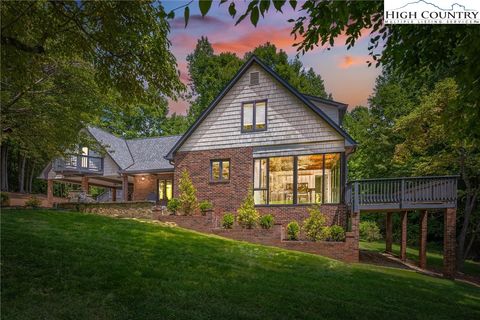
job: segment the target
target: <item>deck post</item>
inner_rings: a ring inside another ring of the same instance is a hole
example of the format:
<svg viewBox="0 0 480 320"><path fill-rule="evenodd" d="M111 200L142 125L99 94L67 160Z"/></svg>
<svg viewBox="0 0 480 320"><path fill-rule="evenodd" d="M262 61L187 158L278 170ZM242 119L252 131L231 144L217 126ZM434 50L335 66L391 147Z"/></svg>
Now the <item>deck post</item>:
<svg viewBox="0 0 480 320"><path fill-rule="evenodd" d="M110 188L111 194L111 200L112 202L116 202L116 189L117 188L114 187Z"/></svg>
<svg viewBox="0 0 480 320"><path fill-rule="evenodd" d="M88 176L82 176L81 185L81 190L87 194L89 194L89 185Z"/></svg>
<svg viewBox="0 0 480 320"><path fill-rule="evenodd" d="M456 208L446 208L444 216L444 238L443 261L443 273L446 278L454 278L456 270L455 271L456 257L456 231L455 233L456 225Z"/></svg>
<svg viewBox="0 0 480 320"><path fill-rule="evenodd" d="M392 253L392 244L393 240L392 233L392 217L393 213L391 212L387 212L386 219L386 228L385 226L386 232L386 250L384 250L388 253Z"/></svg>
<svg viewBox="0 0 480 320"><path fill-rule="evenodd" d="M123 201L128 201L128 176L127 174L123 174L122 177L122 185L123 197Z"/></svg>
<svg viewBox="0 0 480 320"><path fill-rule="evenodd" d="M402 213L401 211L401 234L400 253L400 258L402 261L406 261L406 257L407 237L407 211L403 211Z"/></svg>
<svg viewBox="0 0 480 320"><path fill-rule="evenodd" d="M49 207L52 207L54 202L54 194L53 196L54 188L54 181L50 179L48 180L47 181L47 202Z"/></svg>
<svg viewBox="0 0 480 320"><path fill-rule="evenodd" d="M427 244L427 231L428 211L426 210L422 210L420 214L420 218L419 243L419 267L423 269L426 269L427 263L426 248Z"/></svg>

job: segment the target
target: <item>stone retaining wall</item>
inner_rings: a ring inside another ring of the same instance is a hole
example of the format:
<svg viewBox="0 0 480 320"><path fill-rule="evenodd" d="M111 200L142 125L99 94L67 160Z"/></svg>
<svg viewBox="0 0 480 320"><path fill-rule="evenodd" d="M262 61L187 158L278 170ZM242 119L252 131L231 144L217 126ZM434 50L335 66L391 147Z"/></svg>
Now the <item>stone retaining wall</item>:
<svg viewBox="0 0 480 320"><path fill-rule="evenodd" d="M116 217L141 218L148 219L156 219L161 214L160 211L154 210L155 202L145 201L134 201L130 202L115 202L93 203L66 203L58 204L58 208L88 213L93 213L101 215Z"/></svg>

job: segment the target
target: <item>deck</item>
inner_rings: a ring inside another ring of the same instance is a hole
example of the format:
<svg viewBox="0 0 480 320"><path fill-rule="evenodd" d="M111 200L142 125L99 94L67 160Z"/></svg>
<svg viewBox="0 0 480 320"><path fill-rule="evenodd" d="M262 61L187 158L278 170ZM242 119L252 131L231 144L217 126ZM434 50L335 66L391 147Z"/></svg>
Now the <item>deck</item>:
<svg viewBox="0 0 480 320"><path fill-rule="evenodd" d="M356 180L349 183L346 190L346 202L353 212L370 211L393 211L423 209L432 209L455 208L457 199L457 182L458 176L429 176L425 177L413 177L370 179Z"/></svg>

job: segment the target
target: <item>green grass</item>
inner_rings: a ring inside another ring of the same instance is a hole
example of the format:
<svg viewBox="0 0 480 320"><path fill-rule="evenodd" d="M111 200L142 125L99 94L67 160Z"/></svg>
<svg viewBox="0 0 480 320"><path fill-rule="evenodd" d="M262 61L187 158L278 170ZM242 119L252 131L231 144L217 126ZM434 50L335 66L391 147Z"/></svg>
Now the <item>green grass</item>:
<svg viewBox="0 0 480 320"><path fill-rule="evenodd" d="M5 211L1 214L2 276L2 319L282 319L352 319L404 319L408 318L429 319L480 319L480 289L466 284L426 276L410 271L355 264L350 265L313 255L229 240L214 236L207 236L186 230L130 220L116 219L86 214L45 211Z"/></svg>
<svg viewBox="0 0 480 320"><path fill-rule="evenodd" d="M442 248L437 245L433 244L427 244L427 267L433 267L434 269L441 270L443 266L443 257ZM364 241L360 241L360 247L361 249L379 252L385 252L385 242L381 241L369 242ZM463 272L466 274L474 276L480 276L480 263L469 260L466 260ZM418 262L418 247L408 246L407 244L407 258L416 262ZM392 253L398 256L400 255L400 244L392 244Z"/></svg>

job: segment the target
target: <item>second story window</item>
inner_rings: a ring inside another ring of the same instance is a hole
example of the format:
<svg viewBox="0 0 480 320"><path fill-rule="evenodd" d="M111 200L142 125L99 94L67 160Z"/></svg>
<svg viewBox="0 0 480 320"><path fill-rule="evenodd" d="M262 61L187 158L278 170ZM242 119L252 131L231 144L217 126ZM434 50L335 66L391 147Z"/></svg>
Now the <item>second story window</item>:
<svg viewBox="0 0 480 320"><path fill-rule="evenodd" d="M262 131L267 129L267 100L258 101L243 103L242 108L242 132Z"/></svg>

